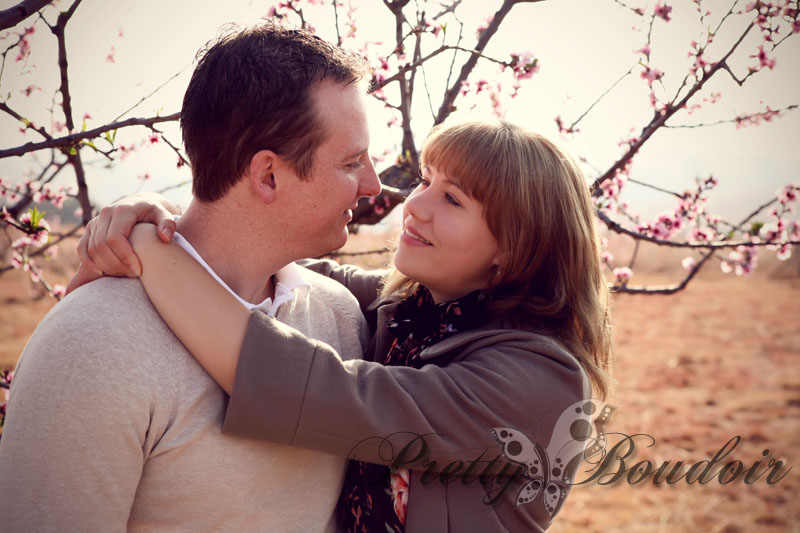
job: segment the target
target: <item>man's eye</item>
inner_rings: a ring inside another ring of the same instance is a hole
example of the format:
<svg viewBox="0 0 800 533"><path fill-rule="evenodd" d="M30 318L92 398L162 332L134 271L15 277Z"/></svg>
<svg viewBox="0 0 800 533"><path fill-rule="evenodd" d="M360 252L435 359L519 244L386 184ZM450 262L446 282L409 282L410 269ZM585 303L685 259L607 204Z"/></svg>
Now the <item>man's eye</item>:
<svg viewBox="0 0 800 533"><path fill-rule="evenodd" d="M422 176L418 176L415 181L415 185L420 186L425 185L423 186L428 186L430 183L427 179Z"/></svg>
<svg viewBox="0 0 800 533"><path fill-rule="evenodd" d="M346 165L347 168L355 170L363 167L363 165L359 160L352 163Z"/></svg>

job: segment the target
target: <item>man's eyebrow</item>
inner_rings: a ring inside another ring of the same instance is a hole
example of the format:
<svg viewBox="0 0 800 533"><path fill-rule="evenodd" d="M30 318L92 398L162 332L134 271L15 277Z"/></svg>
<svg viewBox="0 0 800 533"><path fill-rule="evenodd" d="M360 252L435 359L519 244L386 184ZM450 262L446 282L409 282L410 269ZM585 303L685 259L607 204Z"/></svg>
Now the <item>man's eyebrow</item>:
<svg viewBox="0 0 800 533"><path fill-rule="evenodd" d="M358 151L348 154L343 157L343 160L349 160L354 158L359 157L359 158L368 152L368 148L365 148Z"/></svg>

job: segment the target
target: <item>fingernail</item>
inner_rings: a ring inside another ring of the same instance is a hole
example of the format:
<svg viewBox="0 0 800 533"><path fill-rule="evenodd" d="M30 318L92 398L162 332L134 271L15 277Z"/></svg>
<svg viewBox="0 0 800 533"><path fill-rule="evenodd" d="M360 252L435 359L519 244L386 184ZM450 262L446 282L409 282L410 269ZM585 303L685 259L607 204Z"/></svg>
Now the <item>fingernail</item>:
<svg viewBox="0 0 800 533"><path fill-rule="evenodd" d="M163 227L162 234L169 240L171 240L173 232L172 232L171 228L167 227L165 227L164 229Z"/></svg>

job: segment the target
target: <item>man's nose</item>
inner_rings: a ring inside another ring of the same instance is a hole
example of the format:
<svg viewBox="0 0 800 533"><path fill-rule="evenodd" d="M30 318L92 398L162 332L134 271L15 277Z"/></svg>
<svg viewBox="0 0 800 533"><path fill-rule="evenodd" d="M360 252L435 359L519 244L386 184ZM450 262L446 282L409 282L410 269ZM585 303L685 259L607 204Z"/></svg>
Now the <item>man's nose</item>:
<svg viewBox="0 0 800 533"><path fill-rule="evenodd" d="M368 163L362 170L359 183L359 196L369 197L378 195L381 191L382 186L373 164L371 157L368 157Z"/></svg>

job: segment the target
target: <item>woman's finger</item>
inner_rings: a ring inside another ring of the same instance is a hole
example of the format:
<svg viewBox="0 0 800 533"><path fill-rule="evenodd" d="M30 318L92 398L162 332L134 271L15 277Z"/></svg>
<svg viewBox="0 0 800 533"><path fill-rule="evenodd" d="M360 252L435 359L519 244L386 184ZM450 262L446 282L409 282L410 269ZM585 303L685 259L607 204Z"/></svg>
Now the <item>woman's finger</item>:
<svg viewBox="0 0 800 533"><path fill-rule="evenodd" d="M106 242L109 247L115 256L120 259L127 268L129 272L137 276L141 275L142 268L139 260L130 244L129 240L132 228L138 222L137 213L134 207L124 205L114 206L112 213L112 217L107 229Z"/></svg>
<svg viewBox="0 0 800 533"><path fill-rule="evenodd" d="M92 260L103 273L114 276L125 276L131 274L130 268L115 254L108 242L108 230L112 220L113 208L109 207L104 207L96 218L88 246L88 252Z"/></svg>
<svg viewBox="0 0 800 533"><path fill-rule="evenodd" d="M74 290L83 285L103 276L102 272L88 268L85 264L82 263L79 268L78 272L72 278L66 288L65 295L69 294Z"/></svg>
<svg viewBox="0 0 800 533"><path fill-rule="evenodd" d="M90 270L99 271L99 269L92 259L89 253L88 248L91 237L94 219L91 219L87 225L80 239L76 250L80 261L82 265L87 267Z"/></svg>

